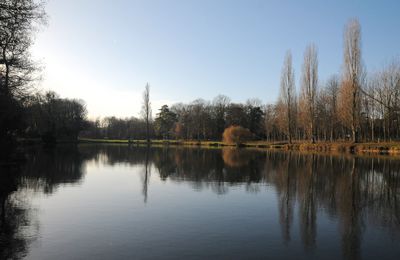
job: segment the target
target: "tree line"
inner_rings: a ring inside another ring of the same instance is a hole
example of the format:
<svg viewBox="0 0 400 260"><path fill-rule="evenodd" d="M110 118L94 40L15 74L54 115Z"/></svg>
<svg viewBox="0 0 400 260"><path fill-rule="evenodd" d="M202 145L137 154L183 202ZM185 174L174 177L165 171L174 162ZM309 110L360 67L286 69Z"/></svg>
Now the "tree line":
<svg viewBox="0 0 400 260"><path fill-rule="evenodd" d="M318 71L318 53L315 45L311 44L305 49L300 82L300 94L296 93L294 70L292 66L292 57L289 50L286 55L282 71L280 96L276 104L268 105L265 110L266 135L269 140L282 140L287 139L290 143L293 138L300 140L307 139L313 141L318 140L329 141L350 139L354 142L363 141L393 140L399 138L400 122L400 63L397 58L377 72L368 74L362 62L361 39L361 27L358 20L354 19L349 21L344 30L344 39L342 75L333 75L323 84L319 84Z"/></svg>
<svg viewBox="0 0 400 260"><path fill-rule="evenodd" d="M53 92L42 93L34 88L39 76L37 64L31 59L30 48L33 42L34 36L38 29L46 23L47 17L44 8L45 2L32 0L2 0L0 4L0 143L3 148L14 147L16 137L37 137L48 143L53 143L57 140L76 140L80 132L87 124L86 117L87 111L83 101L72 99L63 99ZM9 153L8 149L0 149L5 153Z"/></svg>
<svg viewBox="0 0 400 260"><path fill-rule="evenodd" d="M309 140L311 142L344 140L361 141L398 140L400 136L400 59L395 59L376 72L368 73L362 62L361 35L361 24L355 19L350 20L345 26L343 38L343 63L341 73L330 77L322 82L319 78L318 67L318 48L314 43L307 46L299 79L299 88L296 87L296 79L290 50L286 53L281 72L280 95L275 103L266 105L256 99L250 99L244 103L233 102L226 96L220 95L209 101L198 99L188 103L177 103L170 106L164 105L158 110L153 121L149 83L145 87L141 117L126 118L108 117L87 121L85 104L82 100L64 99L51 92L39 93L33 89L38 76L37 66L30 57L29 49L32 44L35 33L47 21L43 1L25 0L5 0L0 3L0 143L10 143L18 137L35 137L51 143L60 140L76 140L78 136L94 138L125 139L168 139L221 140L224 130L235 125L241 128L251 139L273 141Z"/></svg>
<svg viewBox="0 0 400 260"><path fill-rule="evenodd" d="M101 121L92 122L90 130L84 135L107 138L148 138L214 140L221 140L224 130L231 126L239 126L252 133L252 139L274 141L286 141L290 143L294 140L325 141L350 140L354 142L365 141L385 141L398 140L400 136L400 59L394 59L377 72L367 73L362 61L361 36L361 25L357 19L352 19L345 25L343 40L343 62L341 74L334 74L321 83L318 72L318 47L314 44L309 44L306 48L300 76L299 91L297 91L295 75L292 63L292 56L290 50L286 53L281 73L280 94L277 101L273 104L264 105L257 99L248 100L245 104L234 103L226 96L220 95L211 101L199 99L187 104L178 103L171 106L163 105L158 111L154 120L149 119L149 86L146 85L143 103L143 122L138 118L125 119L107 118ZM145 134L144 125L147 129Z"/></svg>
<svg viewBox="0 0 400 260"><path fill-rule="evenodd" d="M263 105L260 101L255 99L249 100L244 104L236 103L231 102L227 96L219 95L211 101L199 99L189 103L178 103L171 106L163 105L158 111L154 120L150 120L149 125L149 129L150 138L161 139L213 140L221 140L222 134L227 127L234 125L239 125L250 130L254 138L259 139L265 138ZM147 139L147 134L146 119L133 117L124 119L113 117L107 117L103 119L98 119L90 122L90 127L85 131L81 133L82 137L104 138L115 139Z"/></svg>

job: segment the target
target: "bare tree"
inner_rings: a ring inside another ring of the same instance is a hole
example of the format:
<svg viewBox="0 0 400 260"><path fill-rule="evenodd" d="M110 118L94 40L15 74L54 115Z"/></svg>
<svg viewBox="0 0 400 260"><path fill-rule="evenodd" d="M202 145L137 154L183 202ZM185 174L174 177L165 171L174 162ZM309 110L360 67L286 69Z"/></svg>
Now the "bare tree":
<svg viewBox="0 0 400 260"><path fill-rule="evenodd" d="M346 26L344 34L344 57L342 87L344 91L342 91L342 98L343 104L349 111L343 112L344 119L350 126L352 133L352 138L353 142L358 142L359 117L360 109L360 99L362 70L361 57L361 27L357 19L351 19Z"/></svg>
<svg viewBox="0 0 400 260"><path fill-rule="evenodd" d="M46 21L46 15L44 9L44 1L24 0L2 0L0 3L0 76L4 77L4 81L0 90L0 94L10 96L13 98L20 98L26 96L26 88L33 79L34 72L36 68L30 57L29 49L32 44L35 30Z"/></svg>
<svg viewBox="0 0 400 260"><path fill-rule="evenodd" d="M37 68L30 57L29 49L33 42L34 32L45 20L44 4L42 1L26 0L1 0L0 3L0 142L2 147L7 146L14 147L11 140L14 140L15 132L23 127L23 103L27 98L29 94L28 90L34 78L34 73Z"/></svg>
<svg viewBox="0 0 400 260"><path fill-rule="evenodd" d="M286 134L288 138L289 143L292 143L292 139L295 116L295 110L296 98L294 78L294 73L292 65L292 56L290 51L287 51L284 62L281 75L281 82L280 97L279 101L282 105L282 111L285 117L280 119L283 120L283 129Z"/></svg>
<svg viewBox="0 0 400 260"><path fill-rule="evenodd" d="M330 140L333 141L338 124L338 115L337 108L338 104L339 84L339 79L337 75L334 75L329 78L327 83L326 85L325 92L328 98L328 118L329 122L328 123L330 126Z"/></svg>
<svg viewBox="0 0 400 260"><path fill-rule="evenodd" d="M306 131L314 144L315 140L315 118L316 100L318 80L318 57L317 50L314 44L310 44L306 49L304 55L304 60L302 69L301 92L301 98L300 102L301 110L303 117L303 122L305 126Z"/></svg>
<svg viewBox="0 0 400 260"><path fill-rule="evenodd" d="M144 121L145 119L146 125L146 134L147 142L150 142L150 125L152 109L151 110L150 93L150 87L148 83L147 83L145 87L145 89L143 93L143 98L142 111L141 111Z"/></svg>
<svg viewBox="0 0 400 260"><path fill-rule="evenodd" d="M379 114L379 103L375 101L376 99L377 94L376 90L376 86L372 81L372 84L369 80L368 88L368 92L375 98L373 99L369 99L368 106L368 116L370 120L371 137L371 141L374 142L375 140L375 120L378 118Z"/></svg>
<svg viewBox="0 0 400 260"><path fill-rule="evenodd" d="M375 90L378 102L381 106L381 114L383 118L383 135L385 139L393 137L398 134L399 124L398 120L399 115L400 81L400 64L399 60L394 60L386 66L377 74L373 80L375 86ZM371 98L375 97L373 92L369 95Z"/></svg>
<svg viewBox="0 0 400 260"><path fill-rule="evenodd" d="M212 102L212 106L214 107L212 115L215 121L215 135L220 135L222 134L226 126L226 112L228 107L231 102L230 98L224 95L218 95L218 96L214 98Z"/></svg>

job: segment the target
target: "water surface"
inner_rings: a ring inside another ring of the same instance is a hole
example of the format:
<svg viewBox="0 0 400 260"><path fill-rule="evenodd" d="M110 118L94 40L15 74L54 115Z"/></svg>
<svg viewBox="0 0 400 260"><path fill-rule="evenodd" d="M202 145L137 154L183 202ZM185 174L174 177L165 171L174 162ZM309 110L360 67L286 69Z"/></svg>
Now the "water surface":
<svg viewBox="0 0 400 260"><path fill-rule="evenodd" d="M388 157L357 157L346 155L324 155L259 151L239 149L162 148L130 147L123 145L92 145L62 146L53 149L37 147L26 149L26 163L19 166L2 166L0 177L0 259L82 259L229 258L307 259L312 258L335 259L398 259L400 252L400 160Z"/></svg>

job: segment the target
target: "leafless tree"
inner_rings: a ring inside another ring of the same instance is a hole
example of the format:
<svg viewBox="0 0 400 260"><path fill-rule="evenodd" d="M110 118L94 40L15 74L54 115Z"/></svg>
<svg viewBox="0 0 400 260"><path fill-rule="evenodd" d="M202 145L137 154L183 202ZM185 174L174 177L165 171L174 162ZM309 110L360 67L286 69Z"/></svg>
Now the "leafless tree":
<svg viewBox="0 0 400 260"><path fill-rule="evenodd" d="M146 124L146 134L147 142L150 142L150 125L152 109L151 110L150 93L150 87L148 83L147 83L145 87L145 89L143 93L143 98L142 111L141 111L143 119L145 120Z"/></svg>
<svg viewBox="0 0 400 260"><path fill-rule="evenodd" d="M398 131L399 125L398 119L400 110L399 112L400 84L400 62L397 60L393 60L390 64L384 67L381 72L378 73L374 81L376 85L375 86L375 90L377 93L377 98L381 106L383 121L383 127L384 139L396 135L395 131Z"/></svg>
<svg viewBox="0 0 400 260"><path fill-rule="evenodd" d="M296 96L294 78L294 73L292 65L292 56L290 51L287 51L284 62L281 75L281 81L280 98L279 103L282 104L281 108L285 118L280 118L284 121L283 124L283 129L286 134L288 138L289 143L292 143L292 139L295 116L295 112Z"/></svg>
<svg viewBox="0 0 400 260"><path fill-rule="evenodd" d="M22 130L24 113L23 112L23 105L27 100L30 94L28 90L35 78L35 72L37 68L31 58L29 49L33 42L34 33L45 20L44 3L39 0L39 2L32 0L1 0L0 3L0 140L1 146L8 146L13 147L12 142L14 139L17 130Z"/></svg>
<svg viewBox="0 0 400 260"><path fill-rule="evenodd" d="M338 108L339 83L339 79L337 75L334 75L329 78L327 83L326 86L325 92L328 98L328 110L330 129L330 139L332 142L335 137L335 132L337 132L338 121L339 119L337 110Z"/></svg>
<svg viewBox="0 0 400 260"><path fill-rule="evenodd" d="M31 83L34 78L34 74L36 67L30 57L29 49L33 41L34 32L38 29L40 25L46 22L46 15L44 9L44 1L24 0L2 0L0 3L0 76L4 77L4 81L0 90L1 94L10 96L14 98L20 98L26 96L26 87Z"/></svg>
<svg viewBox="0 0 400 260"><path fill-rule="evenodd" d="M303 122L305 126L307 132L313 143L315 142L315 119L316 99L318 83L318 58L317 49L313 43L306 48L304 55L304 60L302 69L301 92L301 98L300 103L302 115Z"/></svg>
<svg viewBox="0 0 400 260"><path fill-rule="evenodd" d="M224 130L226 126L226 112L228 107L231 102L230 98L224 95L218 95L218 96L214 98L212 102L213 110L212 116L216 122L215 123L216 127L215 128L215 135L220 135Z"/></svg>
<svg viewBox="0 0 400 260"><path fill-rule="evenodd" d="M347 23L344 34L344 56L342 89L343 87L342 97L343 105L349 110L344 113L343 112L344 120L348 122L351 128L353 142L358 142L358 134L359 124L361 79L363 71L361 60L361 27L357 19L352 19Z"/></svg>

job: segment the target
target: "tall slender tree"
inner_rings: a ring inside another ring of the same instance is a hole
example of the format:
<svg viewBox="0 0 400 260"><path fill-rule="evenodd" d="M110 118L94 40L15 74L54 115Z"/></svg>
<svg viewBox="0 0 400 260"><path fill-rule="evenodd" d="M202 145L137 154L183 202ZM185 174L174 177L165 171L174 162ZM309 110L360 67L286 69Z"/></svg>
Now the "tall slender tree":
<svg viewBox="0 0 400 260"><path fill-rule="evenodd" d="M292 56L290 51L286 52L284 63L282 70L281 79L280 99L279 101L282 105L282 111L285 117L281 118L283 121L283 129L286 134L288 138L288 142L292 144L292 138L294 125L295 115L296 94L295 89L294 73L292 65Z"/></svg>
<svg viewBox="0 0 400 260"><path fill-rule="evenodd" d="M147 142L150 142L150 125L152 109L151 110L150 93L150 85L147 83L144 90L143 95L142 111L141 111L143 119L145 120L146 124L146 136Z"/></svg>
<svg viewBox="0 0 400 260"><path fill-rule="evenodd" d="M302 68L301 91L300 102L302 118L303 123L305 127L307 133L314 144L315 140L315 121L316 103L316 99L318 83L318 58L317 49L313 43L306 48L304 55L304 59Z"/></svg>
<svg viewBox="0 0 400 260"><path fill-rule="evenodd" d="M343 67L342 90L343 109L345 109L342 114L345 122L349 124L352 132L352 138L353 142L358 142L358 137L360 110L361 76L362 76L361 49L361 27L357 19L352 19L347 24L344 33L344 62Z"/></svg>

